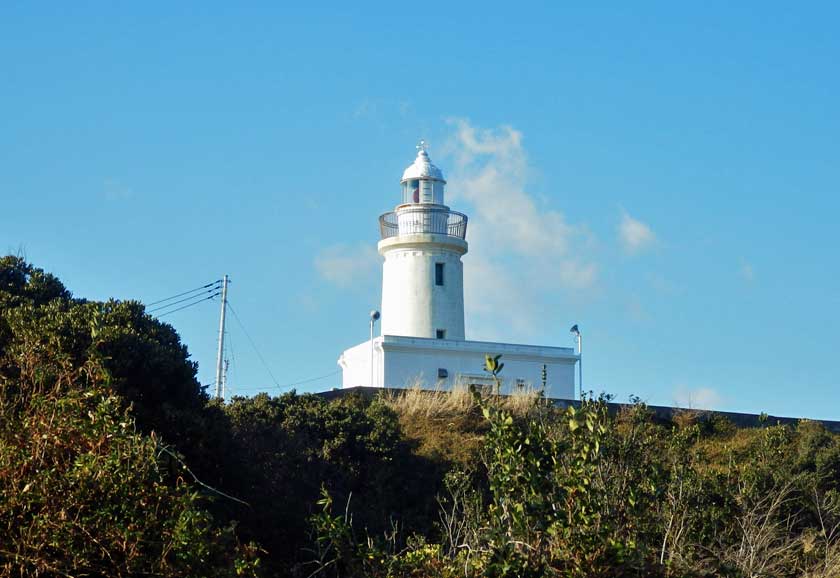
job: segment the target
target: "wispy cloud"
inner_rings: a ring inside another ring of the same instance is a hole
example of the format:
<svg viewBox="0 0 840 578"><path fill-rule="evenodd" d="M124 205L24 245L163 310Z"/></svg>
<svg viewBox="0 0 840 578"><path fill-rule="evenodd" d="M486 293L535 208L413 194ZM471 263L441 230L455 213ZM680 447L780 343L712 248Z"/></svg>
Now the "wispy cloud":
<svg viewBox="0 0 840 578"><path fill-rule="evenodd" d="M638 254L653 246L656 241L656 236L648 224L634 218L624 211L621 220L618 226L618 236L623 249L630 254Z"/></svg>
<svg viewBox="0 0 840 578"><path fill-rule="evenodd" d="M657 292L658 294L672 296L681 293L685 288L676 283L659 271L647 274L646 279L651 289Z"/></svg>
<svg viewBox="0 0 840 578"><path fill-rule="evenodd" d="M401 100L365 97L354 106L352 113L353 119L360 120L374 121L382 126L386 125L388 119L401 119L411 114L413 110L413 106L411 102L407 100Z"/></svg>
<svg viewBox="0 0 840 578"><path fill-rule="evenodd" d="M326 280L341 287L348 287L358 282L367 284L377 275L380 264L380 258L375 248L367 243L351 244L337 244L325 248L316 255L314 263L317 271Z"/></svg>
<svg viewBox="0 0 840 578"><path fill-rule="evenodd" d="M118 201L131 199L134 195L134 191L129 187L117 180L108 178L104 180L102 194L107 201Z"/></svg>
<svg viewBox="0 0 840 578"><path fill-rule="evenodd" d="M719 409L722 402L722 396L714 389L706 387L693 388L689 388L684 385L678 385L673 392L675 406L692 409Z"/></svg>
<svg viewBox="0 0 840 578"><path fill-rule="evenodd" d="M755 279L755 272L753 266L749 263L745 261L741 263L740 270L740 275L743 280L751 284Z"/></svg>
<svg viewBox="0 0 840 578"><path fill-rule="evenodd" d="M464 119L453 119L450 123L454 130L442 150L451 163L447 173L448 204L469 213L468 240L471 248L465 263L465 293L469 332L473 338L528 338L536 324L545 321L546 297L560 290L575 292L590 289L597 283L598 266L585 255L592 236L584 226L570 224L560 210L539 201L527 188L532 172L523 144L523 134L510 126L487 129L474 126Z"/></svg>
<svg viewBox="0 0 840 578"><path fill-rule="evenodd" d="M648 322L652 320L651 314L647 311L638 295L629 295L626 302L625 309L630 319L637 322Z"/></svg>

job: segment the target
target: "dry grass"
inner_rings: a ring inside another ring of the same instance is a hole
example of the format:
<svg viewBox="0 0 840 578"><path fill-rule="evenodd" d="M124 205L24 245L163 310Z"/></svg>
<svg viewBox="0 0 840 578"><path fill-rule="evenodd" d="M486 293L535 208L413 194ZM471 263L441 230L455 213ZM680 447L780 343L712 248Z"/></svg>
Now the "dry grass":
<svg viewBox="0 0 840 578"><path fill-rule="evenodd" d="M539 406L541 401L544 399L541 390L529 386L516 390L500 399L502 407L513 414L522 416L530 414Z"/></svg>
<svg viewBox="0 0 840 578"><path fill-rule="evenodd" d="M439 386L432 390L424 390L416 382L412 387L398 392L391 391L383 394L387 404L401 416L433 418L450 417L470 414L476 407L476 402L467 385L457 384L451 389L444 389ZM541 396L539 390L529 387L525 387L507 395L495 396L500 407L515 415L521 416L529 414L537 406ZM485 392L481 394L485 400L492 396Z"/></svg>
<svg viewBox="0 0 840 578"><path fill-rule="evenodd" d="M448 417L468 414L473 410L475 403L471 393L466 386L456 386L451 390L444 390L439 387L433 390L423 390L418 383L405 390L396 392L392 391L383 394L386 403L401 416L431 418Z"/></svg>
<svg viewBox="0 0 840 578"><path fill-rule="evenodd" d="M737 430L732 434L723 438L704 438L699 440L695 448L703 457L701 469L723 473L729 471L733 464L744 463L754 449L764 430L756 428L745 428Z"/></svg>
<svg viewBox="0 0 840 578"><path fill-rule="evenodd" d="M384 402L396 412L406 437L416 441L418 454L428 457L466 464L475 460L482 445L487 424L472 394L466 385L457 385L451 389L437 388L433 390L423 390L418 383L410 388L396 392L392 391L381 394ZM523 389L512 395L497 397L496 401L505 409L516 415L523 416L534 410L540 397L538 390Z"/></svg>
<svg viewBox="0 0 840 578"><path fill-rule="evenodd" d="M679 429L685 429L698 424L707 412L700 410L676 408L672 416L672 420Z"/></svg>

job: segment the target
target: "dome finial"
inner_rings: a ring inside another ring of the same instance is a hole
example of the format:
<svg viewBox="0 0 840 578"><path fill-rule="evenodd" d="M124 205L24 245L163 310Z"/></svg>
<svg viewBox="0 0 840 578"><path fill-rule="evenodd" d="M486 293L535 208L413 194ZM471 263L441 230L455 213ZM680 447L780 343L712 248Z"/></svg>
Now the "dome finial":
<svg viewBox="0 0 840 578"><path fill-rule="evenodd" d="M428 147L428 145L425 140L421 139L416 147L420 155L421 154L427 153Z"/></svg>

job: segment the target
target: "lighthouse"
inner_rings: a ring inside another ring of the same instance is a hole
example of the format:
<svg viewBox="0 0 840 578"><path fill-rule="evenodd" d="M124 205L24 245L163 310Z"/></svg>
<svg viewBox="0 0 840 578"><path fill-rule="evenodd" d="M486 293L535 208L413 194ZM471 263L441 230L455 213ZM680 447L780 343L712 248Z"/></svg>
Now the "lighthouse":
<svg viewBox="0 0 840 578"><path fill-rule="evenodd" d="M397 206L379 217L380 238L377 249L382 258L381 335L374 337L372 316L370 339L344 351L338 359L344 388L363 387L402 388L416 386L448 389L462 385L493 385L492 377L483 372L485 355L502 355L504 360L503 391L546 387L546 395L573 400L575 388L574 370L579 358L571 347L542 346L467 340L465 331L464 266L462 259L468 252L466 215L450 209L445 200L446 181L443 172L431 162L425 142L420 141L414 161L402 172Z"/></svg>
<svg viewBox="0 0 840 578"><path fill-rule="evenodd" d="M388 335L457 340L465 340L464 314L463 265L461 258L467 251L468 246L466 241L467 217L445 205L445 182L442 172L430 160L425 144L421 141L415 161L404 171L401 181L401 203L391 212L383 214L379 219L381 236L378 246L379 253L384 257L382 288L382 333Z"/></svg>

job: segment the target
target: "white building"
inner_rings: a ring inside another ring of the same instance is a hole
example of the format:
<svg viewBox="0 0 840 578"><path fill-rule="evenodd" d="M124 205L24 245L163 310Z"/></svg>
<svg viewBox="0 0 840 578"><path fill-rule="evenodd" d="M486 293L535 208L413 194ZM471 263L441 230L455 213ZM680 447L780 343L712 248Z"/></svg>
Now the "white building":
<svg viewBox="0 0 840 578"><path fill-rule="evenodd" d="M379 253L384 257L381 320L381 335L344 351L338 361L343 371L343 387L369 386L401 388L417 384L427 387L450 387L459 383L489 384L492 380L483 371L485 355L501 355L505 366L502 373L503 391L523 386L540 388L545 367L549 396L570 399L575 397L575 365L579 358L571 348L470 341L465 339L463 274L462 256L467 253L467 216L449 209L444 202L445 181L442 172L432 164L421 141L416 160L405 171L401 180L402 201L393 211L380 216L381 239L378 244Z"/></svg>

